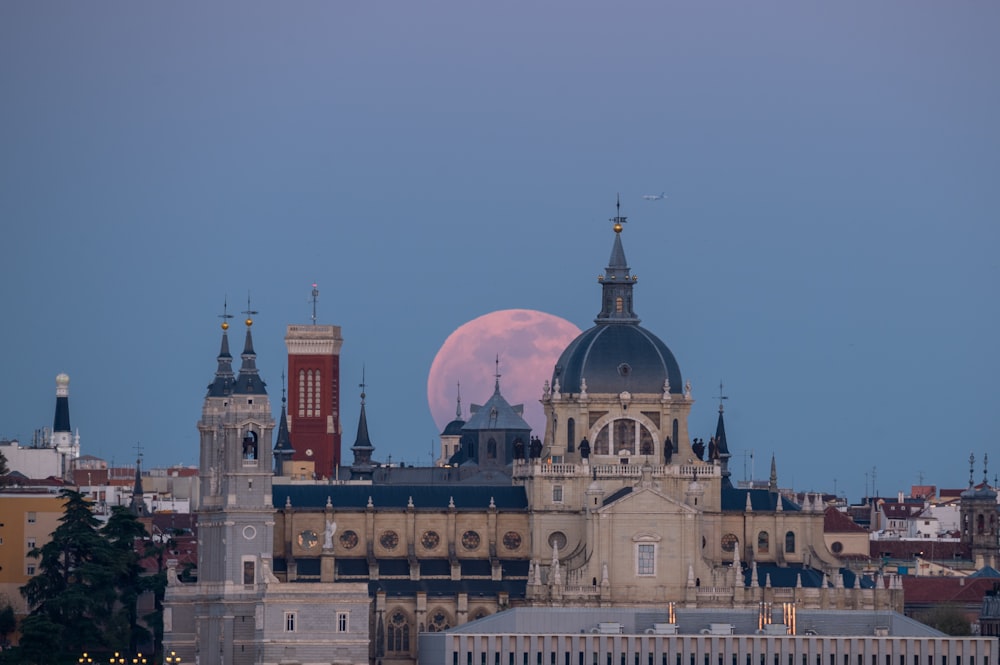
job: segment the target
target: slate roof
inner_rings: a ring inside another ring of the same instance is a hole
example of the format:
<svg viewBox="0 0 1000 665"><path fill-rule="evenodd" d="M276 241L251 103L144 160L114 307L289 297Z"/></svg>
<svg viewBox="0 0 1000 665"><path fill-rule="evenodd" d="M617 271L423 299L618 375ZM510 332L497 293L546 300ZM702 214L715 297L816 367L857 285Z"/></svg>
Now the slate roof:
<svg viewBox="0 0 1000 665"><path fill-rule="evenodd" d="M992 590L996 582L994 578L926 577L905 576L902 578L904 593L904 602L907 607L915 605L960 604L979 606L987 592Z"/></svg>
<svg viewBox="0 0 1000 665"><path fill-rule="evenodd" d="M457 510L467 509L482 510L489 506L491 498L498 509L511 510L526 510L528 504L524 488L511 486L431 485L325 485L273 485L272 490L273 503L279 510L286 505L286 498L290 499L293 508L321 508L325 506L328 496L335 508L366 508L370 496L375 509L395 508L402 509L406 507L411 496L416 509L446 509L451 498Z"/></svg>
<svg viewBox="0 0 1000 665"><path fill-rule="evenodd" d="M425 593L429 596L454 596L462 592L472 597L494 597L501 592L505 592L513 599L521 599L525 598L526 580L400 580L378 580L369 582L369 594L373 596L380 591L385 592L387 596L412 596L419 592Z"/></svg>
<svg viewBox="0 0 1000 665"><path fill-rule="evenodd" d="M499 379L495 384L495 391L488 401L480 407L473 405L474 410L469 420L461 428L463 432L494 430L517 430L530 431L530 426L520 415L523 411L523 405L511 406L504 398L500 392Z"/></svg>
<svg viewBox="0 0 1000 665"><path fill-rule="evenodd" d="M794 566L780 566L772 564L757 564L758 586L765 587L769 575L771 587L787 588L796 587L800 574L803 588L817 588L821 586L823 576L821 572L810 568ZM839 572L843 577L843 583L846 588L853 588L857 575L848 568L841 568ZM744 586L750 586L752 575L752 567L746 566L743 571L743 580ZM872 580L866 577L861 577L861 588L874 588L875 584ZM828 579L828 584L832 584L834 580Z"/></svg>
<svg viewBox="0 0 1000 665"><path fill-rule="evenodd" d="M744 489L729 487L723 487L721 492L722 510L726 512L744 512L746 508L747 495L750 495L752 509L756 511L774 511L777 506L777 502L780 498L783 511L801 511L801 507L778 493L773 493L766 489Z"/></svg>

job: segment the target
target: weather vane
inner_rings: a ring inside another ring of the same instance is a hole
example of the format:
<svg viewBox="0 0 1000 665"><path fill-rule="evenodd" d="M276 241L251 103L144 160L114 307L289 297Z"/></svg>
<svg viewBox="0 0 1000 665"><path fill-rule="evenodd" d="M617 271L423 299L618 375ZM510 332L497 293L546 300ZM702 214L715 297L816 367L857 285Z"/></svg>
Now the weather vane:
<svg viewBox="0 0 1000 665"><path fill-rule="evenodd" d="M228 309L227 296L224 299L224 312L222 315L218 315L219 318L223 318L223 322L221 326L224 331L228 330L229 326L228 319L234 318L233 315L228 314Z"/></svg>
<svg viewBox="0 0 1000 665"><path fill-rule="evenodd" d="M251 318L259 312L251 309L250 294L248 290L248 297L247 301L248 305L247 304L248 309L242 312L247 315L247 320L246 318L245 323L248 328L252 326L254 320Z"/></svg>
<svg viewBox="0 0 1000 665"><path fill-rule="evenodd" d="M362 381L359 385L362 391L361 396L362 405L364 405L366 396L366 385L367 387L365 376L365 366L363 363L362 374Z"/></svg>
<svg viewBox="0 0 1000 665"><path fill-rule="evenodd" d="M620 233L623 227L622 225L627 221L626 217L620 215L620 194L618 192L616 202L616 216L610 219L614 224L613 228L616 233Z"/></svg>
<svg viewBox="0 0 1000 665"><path fill-rule="evenodd" d="M719 412L722 413L723 411L723 400L727 400L728 396L724 394L723 389L723 383L720 379L719 390Z"/></svg>

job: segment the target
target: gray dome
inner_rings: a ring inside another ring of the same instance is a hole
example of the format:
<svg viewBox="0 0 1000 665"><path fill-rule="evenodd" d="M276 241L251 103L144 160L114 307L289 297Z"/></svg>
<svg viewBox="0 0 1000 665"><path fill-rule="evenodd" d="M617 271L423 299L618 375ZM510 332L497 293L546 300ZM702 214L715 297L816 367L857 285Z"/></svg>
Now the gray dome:
<svg viewBox="0 0 1000 665"><path fill-rule="evenodd" d="M448 423L440 435L445 436L461 436L462 432L462 428L465 424L465 421L460 419L455 419Z"/></svg>
<svg viewBox="0 0 1000 665"><path fill-rule="evenodd" d="M633 393L662 393L665 380L669 379L671 393L682 394L683 386L679 366L671 351L657 336L635 323L606 324L601 323L582 333L563 352L554 368L552 384L558 379L562 393L581 393L581 378L586 380L588 393L617 394L626 390Z"/></svg>

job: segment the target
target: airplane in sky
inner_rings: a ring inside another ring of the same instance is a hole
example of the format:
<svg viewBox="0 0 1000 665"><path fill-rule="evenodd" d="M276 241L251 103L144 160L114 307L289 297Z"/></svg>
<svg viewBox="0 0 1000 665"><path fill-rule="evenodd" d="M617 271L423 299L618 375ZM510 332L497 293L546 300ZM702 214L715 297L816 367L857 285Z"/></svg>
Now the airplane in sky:
<svg viewBox="0 0 1000 665"><path fill-rule="evenodd" d="M659 195L651 194L643 195L642 198L648 201L656 201L666 199L665 192L661 192Z"/></svg>

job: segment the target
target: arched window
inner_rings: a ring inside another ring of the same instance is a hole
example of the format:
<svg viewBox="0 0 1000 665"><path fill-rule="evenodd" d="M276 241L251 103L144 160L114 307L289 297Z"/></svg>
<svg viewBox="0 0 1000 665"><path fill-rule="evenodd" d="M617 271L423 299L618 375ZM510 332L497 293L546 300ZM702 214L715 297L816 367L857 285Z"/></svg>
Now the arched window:
<svg viewBox="0 0 1000 665"><path fill-rule="evenodd" d="M572 418L568 418L566 430L567 432L567 447L566 449L568 453L574 452L575 448L575 420Z"/></svg>
<svg viewBox="0 0 1000 665"><path fill-rule="evenodd" d="M644 426L640 425L639 429L640 443L640 454L645 455L653 455L654 451L653 440L651 432Z"/></svg>
<svg viewBox="0 0 1000 665"><path fill-rule="evenodd" d="M785 553L795 553L795 535L793 531L788 531L785 536Z"/></svg>
<svg viewBox="0 0 1000 665"><path fill-rule="evenodd" d="M483 608L478 608L472 615L472 620L477 620L488 616L491 614L487 610Z"/></svg>
<svg viewBox="0 0 1000 665"><path fill-rule="evenodd" d="M985 516L981 513L977 515L977 535L982 535L985 530Z"/></svg>
<svg viewBox="0 0 1000 665"><path fill-rule="evenodd" d="M769 534L765 531L761 531L758 536L757 549L758 553L769 553Z"/></svg>
<svg viewBox="0 0 1000 665"><path fill-rule="evenodd" d="M429 632L440 632L448 629L451 627L451 623L450 619L445 611L441 609L437 609L430 614L430 620L427 627Z"/></svg>
<svg viewBox="0 0 1000 665"><path fill-rule="evenodd" d="M487 459L495 459L497 456L497 443L494 438L490 438L487 443Z"/></svg>
<svg viewBox="0 0 1000 665"><path fill-rule="evenodd" d="M299 382L299 388L297 397L298 417L305 417L305 404L304 400L305 396L305 371L300 369L298 378Z"/></svg>
<svg viewBox="0 0 1000 665"><path fill-rule="evenodd" d="M406 615L400 610L396 610L391 614L388 622L387 639L387 650L391 652L409 652L410 648L410 627Z"/></svg>
<svg viewBox="0 0 1000 665"><path fill-rule="evenodd" d="M593 446L593 455L609 455L609 438L608 427L606 424L600 431L594 441Z"/></svg>
<svg viewBox="0 0 1000 665"><path fill-rule="evenodd" d="M616 313L623 313L623 298L618 296L615 300L615 309Z"/></svg>
<svg viewBox="0 0 1000 665"><path fill-rule="evenodd" d="M306 377L306 417L313 417L314 384L313 386L313 371L308 369Z"/></svg>
<svg viewBox="0 0 1000 665"><path fill-rule="evenodd" d="M635 452L635 421L630 419L623 419L615 420L615 453L619 454L623 451L627 451L633 455Z"/></svg>

